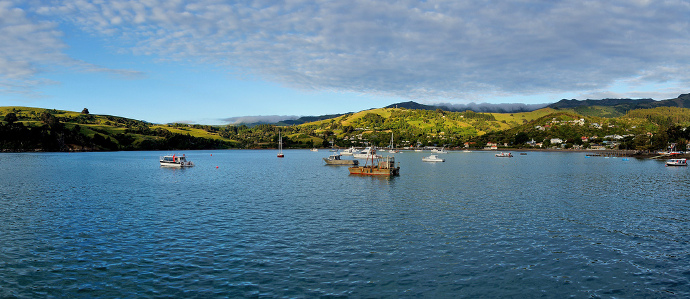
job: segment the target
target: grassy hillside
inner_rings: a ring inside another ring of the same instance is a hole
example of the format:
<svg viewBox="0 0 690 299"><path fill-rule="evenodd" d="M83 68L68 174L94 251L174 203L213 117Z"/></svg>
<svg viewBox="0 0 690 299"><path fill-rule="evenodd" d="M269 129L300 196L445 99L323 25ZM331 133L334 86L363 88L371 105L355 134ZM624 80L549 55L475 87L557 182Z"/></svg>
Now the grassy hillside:
<svg viewBox="0 0 690 299"><path fill-rule="evenodd" d="M223 137L217 132L209 131L202 128L177 125L156 125L149 123L117 116L85 114L78 112L50 109L26 107L0 107L0 113L3 117L2 129L4 134L0 139L2 149L23 151L32 150L64 151L71 150L128 150L185 148L228 148L233 146L236 142L229 138ZM9 115L14 115L15 120L10 124L7 119Z"/></svg>
<svg viewBox="0 0 690 299"><path fill-rule="evenodd" d="M219 126L176 124L155 124L116 116L84 114L78 112L26 107L0 107L0 148L4 150L24 151L43 150L56 151L79 150L126 150L244 148L276 148L278 143L278 130L282 132L284 148L328 147L333 142L339 147L375 145L381 147L388 146L393 133L395 147L423 145L461 146L468 141L480 147L489 142L521 146L527 140L543 141L561 137L565 142L576 144L584 137L611 136L615 135L626 136L631 140L637 136L642 136L637 142L641 144L644 136L665 136L674 141L684 138L685 127L690 126L690 108L665 107L632 110L622 114L613 107L605 106L582 107L554 109L546 108L530 112L502 113L451 112L440 110L422 110L399 108L384 108L367 110L298 125L282 126L264 124L251 127L243 126ZM647 143L663 147L667 141L659 139Z"/></svg>

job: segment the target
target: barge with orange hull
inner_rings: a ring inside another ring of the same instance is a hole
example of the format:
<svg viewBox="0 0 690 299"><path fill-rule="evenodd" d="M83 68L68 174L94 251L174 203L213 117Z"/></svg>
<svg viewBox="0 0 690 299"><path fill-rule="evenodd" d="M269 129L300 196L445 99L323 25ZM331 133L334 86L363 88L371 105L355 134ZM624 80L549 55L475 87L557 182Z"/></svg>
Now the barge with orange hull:
<svg viewBox="0 0 690 299"><path fill-rule="evenodd" d="M367 163L363 166L354 166L348 168L350 174L357 175L367 175L388 176L392 176L399 175L400 166L395 166L395 162L394 157L388 156L387 157L375 158L367 159ZM368 162L371 161L371 164Z"/></svg>

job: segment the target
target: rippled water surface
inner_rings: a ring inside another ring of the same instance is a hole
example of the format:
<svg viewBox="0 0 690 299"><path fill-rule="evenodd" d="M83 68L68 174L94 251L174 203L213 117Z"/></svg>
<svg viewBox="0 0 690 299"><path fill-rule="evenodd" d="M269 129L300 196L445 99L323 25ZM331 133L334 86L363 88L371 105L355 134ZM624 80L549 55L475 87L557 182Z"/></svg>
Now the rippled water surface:
<svg viewBox="0 0 690 299"><path fill-rule="evenodd" d="M661 161L595 157L586 157L584 153L531 153L498 159L488 152L450 152L443 163L424 163L421 158L430 153L396 153L402 175L391 178L349 176L346 167L326 166L322 160L329 152L286 151L284 160L276 158L276 151L230 150L184 152L197 166L189 169L160 168L157 160L162 152L0 154L0 297L362 297L690 297L690 171L685 167L665 167Z"/></svg>

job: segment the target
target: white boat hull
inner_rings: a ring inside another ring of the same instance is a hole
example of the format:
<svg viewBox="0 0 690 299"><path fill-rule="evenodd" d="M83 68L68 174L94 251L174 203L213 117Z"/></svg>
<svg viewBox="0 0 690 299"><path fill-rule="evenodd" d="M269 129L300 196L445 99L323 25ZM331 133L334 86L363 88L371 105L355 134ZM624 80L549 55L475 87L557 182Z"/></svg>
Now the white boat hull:
<svg viewBox="0 0 690 299"><path fill-rule="evenodd" d="M666 166L687 166L687 160L685 159L673 159L666 162Z"/></svg>
<svg viewBox="0 0 690 299"><path fill-rule="evenodd" d="M195 165L191 162L180 163L176 162L166 162L160 161L160 166L167 167L192 167Z"/></svg>
<svg viewBox="0 0 690 299"><path fill-rule="evenodd" d="M346 156L353 156L354 152L355 152L355 148L353 146L352 148L346 149L340 152L341 155Z"/></svg>
<svg viewBox="0 0 690 299"><path fill-rule="evenodd" d="M432 155L428 157L423 157L422 160L424 162L445 162L445 159L437 157L436 155Z"/></svg>

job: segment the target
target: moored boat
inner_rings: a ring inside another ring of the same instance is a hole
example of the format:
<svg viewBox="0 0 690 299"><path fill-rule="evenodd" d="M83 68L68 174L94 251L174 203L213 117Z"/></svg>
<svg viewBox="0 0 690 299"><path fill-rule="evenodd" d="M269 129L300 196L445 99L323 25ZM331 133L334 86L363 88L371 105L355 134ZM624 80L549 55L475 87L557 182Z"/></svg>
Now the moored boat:
<svg viewBox="0 0 690 299"><path fill-rule="evenodd" d="M394 148L393 137L393 133L391 133L391 141L390 143L388 152L391 153L398 153L399 151Z"/></svg>
<svg viewBox="0 0 690 299"><path fill-rule="evenodd" d="M160 157L159 162L160 162L160 166L171 167L193 167L194 165L191 161L187 161L185 155L179 156L178 156L174 154L172 155L167 155Z"/></svg>
<svg viewBox="0 0 690 299"><path fill-rule="evenodd" d="M386 176L390 176L399 175L400 166L395 166L395 162L394 157L390 156L378 158L370 158L372 164L369 164L369 159L364 166L356 166L348 168L350 174L357 175L369 175Z"/></svg>
<svg viewBox="0 0 690 299"><path fill-rule="evenodd" d="M439 156L437 155L430 155L430 156L422 158L422 161L427 162L445 162L445 159L437 157Z"/></svg>
<svg viewBox="0 0 690 299"><path fill-rule="evenodd" d="M277 155L278 158L284 158L284 155L282 151L282 136L280 130L279 133L279 151Z"/></svg>
<svg viewBox="0 0 690 299"><path fill-rule="evenodd" d="M362 159L369 160L373 158L381 158L381 156L376 154L376 148L374 147L367 147L362 151L358 153L353 153L354 158L358 159Z"/></svg>
<svg viewBox="0 0 690 299"><path fill-rule="evenodd" d="M341 159L341 155L339 154L332 154L327 158L323 158L327 165L358 165L359 161L355 160Z"/></svg>
<svg viewBox="0 0 690 299"><path fill-rule="evenodd" d="M443 147L440 149L435 148L431 150L432 153L441 154L447 154L447 151L444 150L444 147Z"/></svg>
<svg viewBox="0 0 690 299"><path fill-rule="evenodd" d="M342 152L341 150L341 155L343 155L352 156L356 150L354 147L351 147L351 148L343 150Z"/></svg>
<svg viewBox="0 0 690 299"><path fill-rule="evenodd" d="M495 154L496 157L513 157L511 153L506 153L500 152L502 153Z"/></svg>
<svg viewBox="0 0 690 299"><path fill-rule="evenodd" d="M687 159L683 158L684 159L671 159L666 162L666 166L687 166Z"/></svg>

